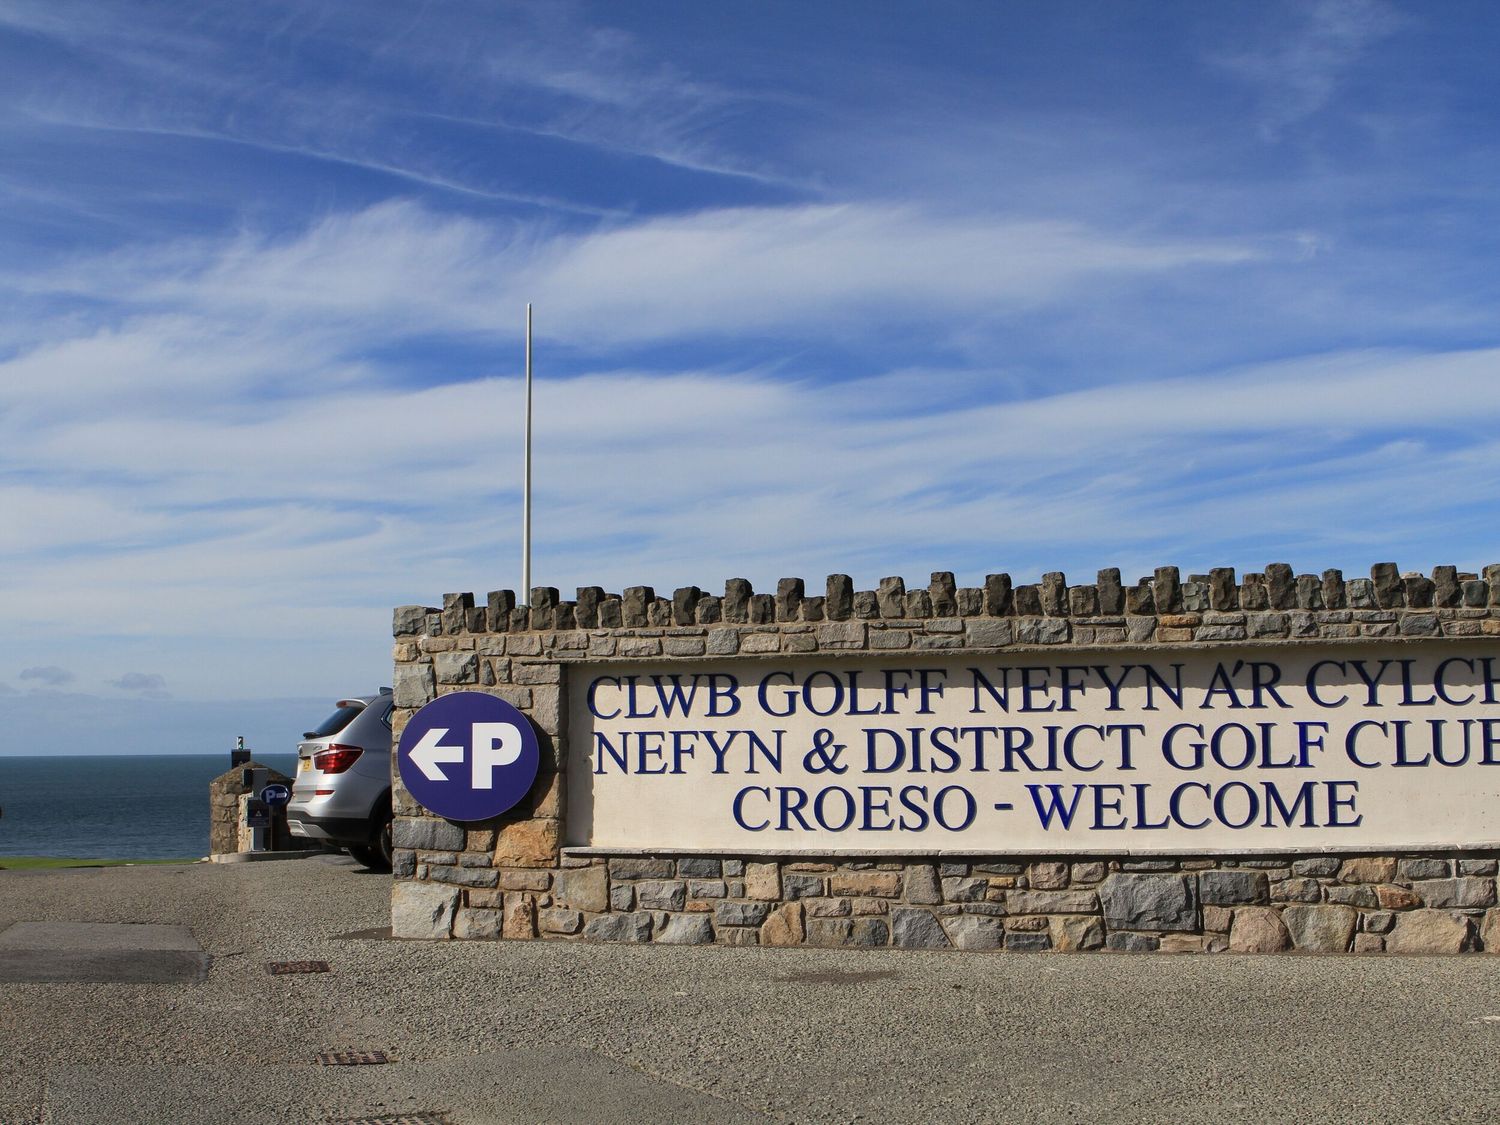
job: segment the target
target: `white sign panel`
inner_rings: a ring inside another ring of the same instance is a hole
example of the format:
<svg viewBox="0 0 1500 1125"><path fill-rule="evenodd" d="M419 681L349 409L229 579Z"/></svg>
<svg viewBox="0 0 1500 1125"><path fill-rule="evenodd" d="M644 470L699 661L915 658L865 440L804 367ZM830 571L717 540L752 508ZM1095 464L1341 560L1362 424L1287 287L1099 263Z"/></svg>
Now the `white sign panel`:
<svg viewBox="0 0 1500 1125"><path fill-rule="evenodd" d="M1500 844L1500 650L1444 645L1123 654L1072 653L938 659L915 653L880 663L839 661L576 667L570 685L568 843L605 848L781 853L1221 852L1482 846Z"/></svg>

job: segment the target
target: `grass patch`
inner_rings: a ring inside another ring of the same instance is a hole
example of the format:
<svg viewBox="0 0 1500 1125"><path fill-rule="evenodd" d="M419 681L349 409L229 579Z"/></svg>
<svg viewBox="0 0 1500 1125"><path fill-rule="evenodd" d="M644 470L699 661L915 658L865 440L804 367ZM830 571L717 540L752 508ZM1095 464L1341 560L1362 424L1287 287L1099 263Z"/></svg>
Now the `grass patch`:
<svg viewBox="0 0 1500 1125"><path fill-rule="evenodd" d="M93 859L68 857L0 856L0 870L35 870L124 866L133 865L151 865L193 863L198 861L191 859Z"/></svg>

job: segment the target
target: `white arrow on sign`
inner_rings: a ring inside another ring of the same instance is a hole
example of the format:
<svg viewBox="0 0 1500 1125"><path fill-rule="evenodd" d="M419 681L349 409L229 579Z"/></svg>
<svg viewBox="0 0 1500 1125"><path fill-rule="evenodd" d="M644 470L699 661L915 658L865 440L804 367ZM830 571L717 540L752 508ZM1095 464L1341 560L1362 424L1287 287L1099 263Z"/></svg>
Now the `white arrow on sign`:
<svg viewBox="0 0 1500 1125"><path fill-rule="evenodd" d="M439 763L458 763L464 760L466 748L462 745L442 745L441 740L448 732L448 728L431 728L421 737L409 756L429 781L449 781L449 777L439 767Z"/></svg>

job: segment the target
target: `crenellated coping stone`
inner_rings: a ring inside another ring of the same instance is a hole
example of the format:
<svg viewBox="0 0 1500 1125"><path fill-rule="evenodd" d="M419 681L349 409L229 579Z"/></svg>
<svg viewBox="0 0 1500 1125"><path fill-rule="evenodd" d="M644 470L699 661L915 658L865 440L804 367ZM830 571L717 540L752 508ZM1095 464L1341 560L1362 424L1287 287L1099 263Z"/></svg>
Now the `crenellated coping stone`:
<svg viewBox="0 0 1500 1125"><path fill-rule="evenodd" d="M1083 620L1102 635L1126 625L1101 619L1134 619L1121 641L1181 644L1319 638L1346 640L1355 637L1477 635L1485 630L1455 617L1476 610L1500 616L1500 564L1487 565L1475 574L1451 565L1434 566L1431 576L1401 573L1395 563L1373 564L1369 578L1346 579L1339 569L1297 575L1288 563L1271 563L1261 572L1246 572L1237 583L1234 568L1219 567L1183 580L1177 567L1163 566L1129 586L1122 586L1118 568L1100 569L1093 584L1069 585L1063 571L1046 572L1037 583L1014 584L1009 573L986 574L982 587L960 588L952 571L933 571L926 586L909 589L901 576L883 577L874 591L858 591L848 574L828 575L823 596L809 596L802 578L780 578L775 594L756 594L746 578L727 579L722 597L704 594L698 586L677 587L671 598L659 597L651 586L630 586L617 596L597 586L578 587L576 601L561 600L556 587L534 587L528 605L520 605L512 590L491 591L481 607L470 593L445 593L442 608L408 604L394 609L391 629L396 639L468 634L792 624L857 620L924 621L1017 617ZM1362 634L1358 619L1318 617L1359 609L1397 612L1396 620L1370 621ZM1057 643L1060 638L1035 625L1014 635L1022 643ZM1239 621L1204 620L1202 615L1241 614Z"/></svg>

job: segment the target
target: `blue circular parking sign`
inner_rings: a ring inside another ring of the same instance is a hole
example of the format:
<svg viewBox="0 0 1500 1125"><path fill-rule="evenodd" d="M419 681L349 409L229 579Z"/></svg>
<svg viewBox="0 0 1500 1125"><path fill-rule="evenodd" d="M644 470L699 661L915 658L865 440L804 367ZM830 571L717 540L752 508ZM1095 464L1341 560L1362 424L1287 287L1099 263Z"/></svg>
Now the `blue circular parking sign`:
<svg viewBox="0 0 1500 1125"><path fill-rule="evenodd" d="M398 746L398 769L404 785L416 800L435 814L456 821L483 821L513 808L528 794L539 768L539 748L535 732L525 714L499 698L479 692L465 691L440 696L413 715L406 725Z"/></svg>

